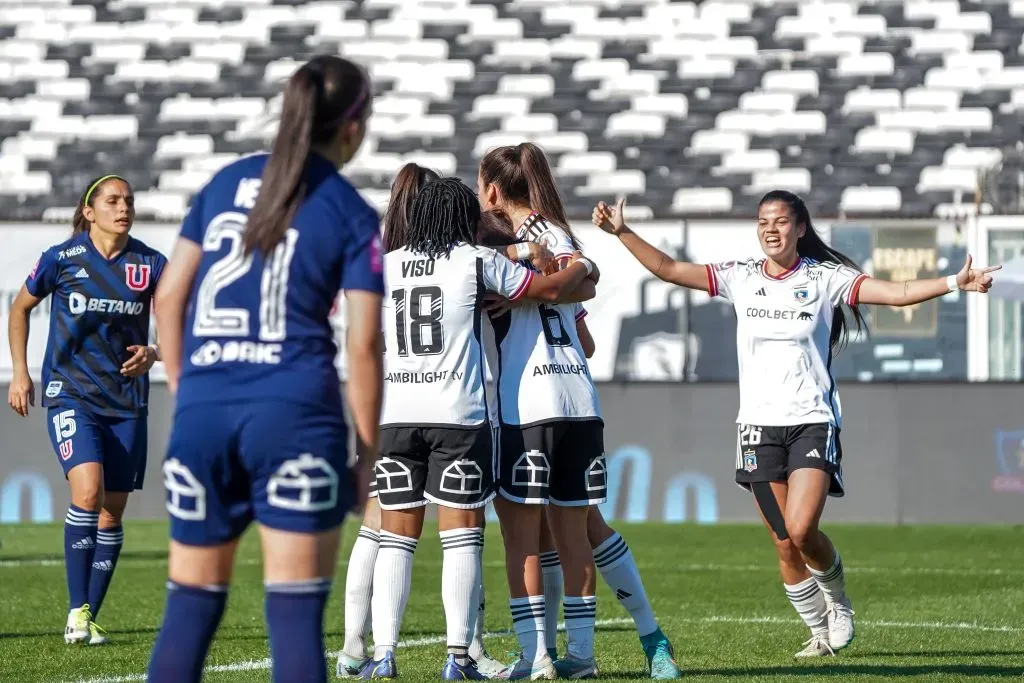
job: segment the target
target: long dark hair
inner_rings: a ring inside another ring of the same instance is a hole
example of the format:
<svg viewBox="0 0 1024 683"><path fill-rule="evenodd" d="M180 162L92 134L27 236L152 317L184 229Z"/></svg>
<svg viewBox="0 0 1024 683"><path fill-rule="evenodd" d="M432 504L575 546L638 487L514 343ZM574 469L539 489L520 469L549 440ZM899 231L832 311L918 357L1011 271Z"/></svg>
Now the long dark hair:
<svg viewBox="0 0 1024 683"><path fill-rule="evenodd" d="M578 239L570 227L550 165L542 150L533 143L522 143L515 146L501 146L488 151L481 161L480 176L484 184L496 184L506 200L528 206L549 221L566 231L576 248L580 247Z"/></svg>
<svg viewBox="0 0 1024 683"><path fill-rule="evenodd" d="M304 171L312 146L329 141L343 124L362 119L371 97L370 84L364 72L352 62L335 56L321 55L313 58L294 73L285 86L279 128L271 154L264 169L259 194L249 215L243 238L246 254L256 250L268 253L282 240L305 195Z"/></svg>
<svg viewBox="0 0 1024 683"><path fill-rule="evenodd" d="M503 211L491 210L482 213L477 230L477 243L484 246L495 248L505 247L520 241L515 235L515 229L510 218Z"/></svg>
<svg viewBox="0 0 1024 683"><path fill-rule="evenodd" d="M412 206L421 189L428 183L440 179L439 173L413 163L407 163L400 169L391 187L390 200L383 218L384 229L382 242L384 251L389 252L403 248L406 244Z"/></svg>
<svg viewBox="0 0 1024 683"><path fill-rule="evenodd" d="M773 190L764 195L759 202L758 209L766 203L777 201L785 203L789 208L792 220L796 226L803 225L805 229L804 234L797 242L797 252L799 256L824 263L835 263L852 269L859 272L864 272L851 258L827 245L813 227L811 217L804 201L796 194L783 190ZM830 345L835 350L839 350L847 345L849 337L849 324L844 309L845 304L835 307L830 336ZM852 314L858 333L866 329L866 322L858 306L847 306Z"/></svg>
<svg viewBox="0 0 1024 683"><path fill-rule="evenodd" d="M133 190L129 182L120 176L111 174L96 177L89 181L78 202L72 219L73 235L77 235L89 232L90 224L83 214L86 206L93 207L95 199L101 188L108 182L116 180L124 183L129 189L129 193L133 194Z"/></svg>
<svg viewBox="0 0 1024 683"><path fill-rule="evenodd" d="M448 254L456 243L476 244L476 233L481 214L481 208L475 192L457 178L441 178L425 185L420 191L413 204L407 235L407 248L435 259Z"/></svg>

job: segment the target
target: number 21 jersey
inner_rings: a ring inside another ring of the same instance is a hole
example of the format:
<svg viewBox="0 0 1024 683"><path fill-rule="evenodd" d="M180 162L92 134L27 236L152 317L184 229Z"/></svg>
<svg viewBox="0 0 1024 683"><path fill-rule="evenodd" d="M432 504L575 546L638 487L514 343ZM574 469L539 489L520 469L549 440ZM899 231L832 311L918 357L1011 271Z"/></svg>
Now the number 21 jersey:
<svg viewBox="0 0 1024 683"><path fill-rule="evenodd" d="M241 400L278 400L341 411L340 383L334 363L337 348L328 316L339 290L361 290L383 295L383 274L378 215L328 160L311 153L304 172L306 194L283 240L269 255L244 253L242 235L262 182L261 177L269 155L259 154L241 159L219 171L194 199L179 236L203 247L202 260L193 285L185 324L184 357L177 405L203 402Z"/></svg>
<svg viewBox="0 0 1024 683"><path fill-rule="evenodd" d="M381 426L424 426L447 427L479 426L488 422L488 409L484 385L483 325L487 324L482 307L485 293L491 291L513 300L523 296L529 287L534 273L489 249L459 243L445 256L435 259L405 248L387 253L384 260L389 292L384 301L383 323L385 330L385 392Z"/></svg>

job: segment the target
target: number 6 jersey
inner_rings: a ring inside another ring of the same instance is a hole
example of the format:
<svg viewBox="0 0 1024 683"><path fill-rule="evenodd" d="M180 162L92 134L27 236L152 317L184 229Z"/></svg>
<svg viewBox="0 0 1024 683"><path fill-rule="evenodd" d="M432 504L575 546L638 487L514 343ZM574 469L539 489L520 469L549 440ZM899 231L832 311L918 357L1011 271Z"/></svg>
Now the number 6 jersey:
<svg viewBox="0 0 1024 683"><path fill-rule="evenodd" d="M497 394L501 424L523 426L548 422L580 420L601 420L601 414L597 394L576 329L576 322L587 314L579 304L542 304L530 302L515 308L508 314L493 322L498 350L497 366L491 366L497 379ZM576 250L566 232L535 213L530 215L517 232L517 236L544 244L564 265Z"/></svg>
<svg viewBox="0 0 1024 683"><path fill-rule="evenodd" d="M534 273L489 249L459 243L445 256L435 259L405 248L388 253L384 258L388 291L384 299L383 321L385 333L385 390L381 426L410 426L459 427L478 426L488 422L488 407L485 392L483 327L486 323L483 308L485 292L491 291L511 300L524 296Z"/></svg>

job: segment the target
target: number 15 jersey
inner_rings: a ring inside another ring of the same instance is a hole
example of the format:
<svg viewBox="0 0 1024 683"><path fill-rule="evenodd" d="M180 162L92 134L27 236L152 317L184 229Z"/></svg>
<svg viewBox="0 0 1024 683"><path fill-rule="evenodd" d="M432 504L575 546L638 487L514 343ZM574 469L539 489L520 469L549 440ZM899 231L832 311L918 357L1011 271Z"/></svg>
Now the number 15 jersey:
<svg viewBox="0 0 1024 683"><path fill-rule="evenodd" d="M385 330L385 390L381 426L451 427L478 426L487 423L489 416L485 391L483 335L485 293L489 290L513 301L526 294L534 273L489 249L458 243L448 255L435 259L405 248L390 252L384 256L388 292L384 300L383 322Z"/></svg>

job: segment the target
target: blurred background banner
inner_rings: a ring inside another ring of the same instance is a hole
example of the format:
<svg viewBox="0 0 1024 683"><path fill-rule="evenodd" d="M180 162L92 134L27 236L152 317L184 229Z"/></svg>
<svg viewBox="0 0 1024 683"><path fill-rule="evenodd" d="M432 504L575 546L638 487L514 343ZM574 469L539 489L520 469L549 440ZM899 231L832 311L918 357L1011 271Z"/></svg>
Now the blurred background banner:
<svg viewBox="0 0 1024 683"><path fill-rule="evenodd" d="M849 384L840 388L845 422L842 436L847 497L829 503L825 518L837 521L893 523L1019 523L1024 521L1024 421L1018 385L955 384ZM606 422L605 436L609 475L609 498L602 511L614 520L713 523L758 520L751 496L733 483L738 391L732 384L662 383L601 383L598 388ZM26 420L5 409L0 412L0 523L58 521L67 501L66 484L48 439L45 413L37 407ZM161 466L173 409L164 385L154 385L150 411L150 447L145 489L132 496L128 511L130 518L165 518Z"/></svg>

